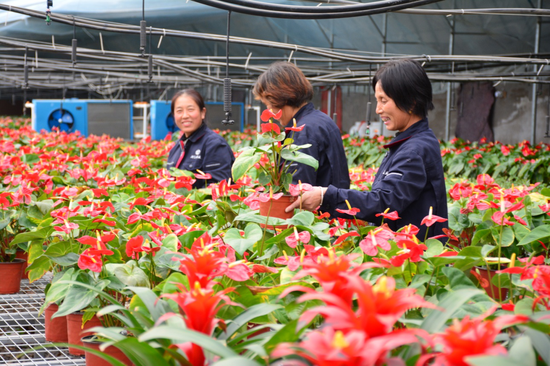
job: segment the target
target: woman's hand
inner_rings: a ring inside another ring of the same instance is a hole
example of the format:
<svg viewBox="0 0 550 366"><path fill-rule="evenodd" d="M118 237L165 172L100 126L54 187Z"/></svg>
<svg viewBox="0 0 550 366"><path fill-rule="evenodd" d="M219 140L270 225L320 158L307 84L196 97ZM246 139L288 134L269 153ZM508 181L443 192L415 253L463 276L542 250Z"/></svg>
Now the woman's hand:
<svg viewBox="0 0 550 366"><path fill-rule="evenodd" d="M327 189L326 187L315 187L308 191L303 192L301 196L289 206L284 210L287 212L292 212L296 208L300 208L305 210L312 211L318 208L322 203L323 198L325 193Z"/></svg>

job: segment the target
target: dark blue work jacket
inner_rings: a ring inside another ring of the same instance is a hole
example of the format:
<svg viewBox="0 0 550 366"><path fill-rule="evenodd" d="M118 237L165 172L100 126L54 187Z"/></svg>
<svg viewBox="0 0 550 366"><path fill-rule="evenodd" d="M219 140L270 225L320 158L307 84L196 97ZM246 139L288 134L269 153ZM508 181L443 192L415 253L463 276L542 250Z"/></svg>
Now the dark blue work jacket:
<svg viewBox="0 0 550 366"><path fill-rule="evenodd" d="M347 209L346 200L361 211L355 216L359 219L380 225L382 218L374 215L384 212L388 208L392 211L397 211L401 219L394 221L384 220L393 231L409 224L415 224L421 230L416 236L421 240L425 240L426 226L419 225L423 218L429 214L430 207L433 207L433 214L444 218L448 218L446 190L439 142L428 124L428 120L424 119L414 124L403 132L398 134L390 143L384 146L388 149L374 180L371 191L367 192L339 189L333 186L328 187L321 209L337 217L350 217L335 211L335 209ZM448 227L447 222L434 224L430 229L427 237L443 234L442 229Z"/></svg>
<svg viewBox="0 0 550 366"><path fill-rule="evenodd" d="M205 188L208 184L224 180L230 179L232 165L235 159L233 152L223 137L214 132L204 122L192 135L187 138L183 132L181 137L176 143L169 153L167 164L167 169L174 167L179 169L191 171L195 173L199 170L212 176L212 179L207 180L199 179L193 184L193 188ZM179 163L178 162L182 155L182 141L184 145L185 154Z"/></svg>
<svg viewBox="0 0 550 366"><path fill-rule="evenodd" d="M289 137L293 136L295 145L311 144L311 147L298 150L313 157L319 162L319 166L317 170L307 165L292 162L288 172L295 171L293 178L293 185L299 181L313 185L326 187L330 185L340 188L350 188L350 182L348 166L340 131L334 121L321 111L315 109L312 103L308 103L299 110L293 118L296 119L297 126L305 125L304 130L297 132L286 130L286 136ZM293 127L293 122L292 118L286 127Z"/></svg>

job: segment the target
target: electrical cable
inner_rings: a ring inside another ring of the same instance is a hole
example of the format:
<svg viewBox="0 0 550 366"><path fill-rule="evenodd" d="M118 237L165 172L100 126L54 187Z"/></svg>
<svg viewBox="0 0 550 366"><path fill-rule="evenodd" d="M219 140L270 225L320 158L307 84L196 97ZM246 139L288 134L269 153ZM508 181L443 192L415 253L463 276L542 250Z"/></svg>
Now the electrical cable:
<svg viewBox="0 0 550 366"><path fill-rule="evenodd" d="M292 19L333 19L349 17L354 17L378 14L393 11L435 3L443 0L419 0L397 1L399 0L378 2L383 4L377 7L357 10L346 10L345 7L335 7L340 11L332 11L315 13L311 12L298 12L278 10L268 10L256 8L246 5L231 4L225 1L219 0L194 0L195 2L221 9L228 11L232 11L257 16Z"/></svg>

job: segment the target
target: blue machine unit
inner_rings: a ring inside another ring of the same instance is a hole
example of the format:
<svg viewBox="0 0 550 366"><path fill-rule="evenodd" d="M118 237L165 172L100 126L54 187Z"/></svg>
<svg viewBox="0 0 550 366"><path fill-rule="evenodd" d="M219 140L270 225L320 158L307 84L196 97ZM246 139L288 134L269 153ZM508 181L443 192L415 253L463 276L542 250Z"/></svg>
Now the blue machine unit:
<svg viewBox="0 0 550 366"><path fill-rule="evenodd" d="M160 140L164 139L169 132L173 133L179 130L175 124L174 119L171 112L171 101L159 100L151 100L150 105L151 136L151 139L156 140Z"/></svg>
<svg viewBox="0 0 550 366"><path fill-rule="evenodd" d="M163 140L169 132L173 133L179 130L175 122L171 112L171 101L159 100L151 100L150 104L151 132L151 138L154 140ZM232 117L235 122L233 125L225 125L220 122L226 117L223 108L223 102L205 102L207 111L206 117L209 127L212 129L243 131L244 127L244 103L238 102L231 103L232 107Z"/></svg>
<svg viewBox="0 0 550 366"><path fill-rule="evenodd" d="M122 138L128 140L133 140L133 102L129 100L81 100L74 98L73 99L53 100L42 100L36 99L32 101L33 107L32 126L34 130L39 131L43 130L50 132L55 128L59 128L60 131L71 132L79 131L84 136L105 134L117 138Z"/></svg>

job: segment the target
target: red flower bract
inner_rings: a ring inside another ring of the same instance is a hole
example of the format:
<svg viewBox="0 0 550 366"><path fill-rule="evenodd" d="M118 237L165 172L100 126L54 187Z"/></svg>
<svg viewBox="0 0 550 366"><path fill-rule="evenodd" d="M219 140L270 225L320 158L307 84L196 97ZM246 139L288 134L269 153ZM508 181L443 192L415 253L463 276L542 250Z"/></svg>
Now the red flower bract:
<svg viewBox="0 0 550 366"><path fill-rule="evenodd" d="M266 109L262 112L260 119L265 122L272 118L277 119L277 120L281 118L282 114L282 109L277 112L276 114L271 111L272 110Z"/></svg>

